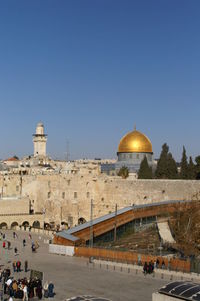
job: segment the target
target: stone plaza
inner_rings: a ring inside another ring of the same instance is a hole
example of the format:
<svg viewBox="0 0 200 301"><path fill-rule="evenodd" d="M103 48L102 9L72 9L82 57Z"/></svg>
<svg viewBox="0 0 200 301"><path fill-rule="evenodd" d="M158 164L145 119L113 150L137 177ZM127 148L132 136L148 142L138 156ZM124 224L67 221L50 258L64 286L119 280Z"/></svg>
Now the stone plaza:
<svg viewBox="0 0 200 301"><path fill-rule="evenodd" d="M24 277L24 276L29 277L31 269L44 272L44 281L52 281L55 286L55 292L56 294L53 300L58 301L63 301L71 297L85 295L101 297L114 301L120 301L124 300L129 301L140 300L142 301L151 300L153 292L157 291L162 286L169 281L166 279L155 279L150 276L146 277L141 274L129 273L126 271L115 270L111 269L107 270L94 267L88 263L88 259L72 257L50 254L48 251L49 246L47 243L48 237L32 234L32 239L38 242L40 246L35 254L31 252L31 241L28 237L28 232L19 231L17 232L18 238L14 239L12 231L3 231L6 235L5 239L11 242L11 250L3 249L1 240L0 245L0 263L2 269L9 267L12 272L12 276L16 279ZM20 272L13 275L12 266L12 262L19 259L22 263L22 270L24 267L24 261L28 259L29 272L25 273L23 270ZM19 254L15 257L14 250L16 246ZM25 237L27 244L24 248L22 242Z"/></svg>

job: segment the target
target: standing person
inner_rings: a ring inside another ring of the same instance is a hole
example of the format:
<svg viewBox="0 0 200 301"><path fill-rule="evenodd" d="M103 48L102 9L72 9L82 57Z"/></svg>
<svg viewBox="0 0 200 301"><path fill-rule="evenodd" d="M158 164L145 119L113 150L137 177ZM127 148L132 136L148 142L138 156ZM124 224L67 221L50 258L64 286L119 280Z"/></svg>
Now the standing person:
<svg viewBox="0 0 200 301"><path fill-rule="evenodd" d="M47 281L46 281L43 287L44 291L44 298L48 298L48 289L49 285Z"/></svg>
<svg viewBox="0 0 200 301"><path fill-rule="evenodd" d="M19 259L16 263L17 268L17 272L20 272L20 266Z"/></svg>
<svg viewBox="0 0 200 301"><path fill-rule="evenodd" d="M3 243L3 248L5 248L6 244L4 240Z"/></svg>
<svg viewBox="0 0 200 301"><path fill-rule="evenodd" d="M32 239L32 237L30 233L29 234L29 239Z"/></svg>
<svg viewBox="0 0 200 301"><path fill-rule="evenodd" d="M26 283L23 288L23 293L24 293L23 297L23 301L28 301L28 289Z"/></svg>
<svg viewBox="0 0 200 301"><path fill-rule="evenodd" d="M17 251L18 251L16 247L15 246L14 251L15 257L17 255Z"/></svg>
<svg viewBox="0 0 200 301"><path fill-rule="evenodd" d="M28 270L28 261L26 260L24 264L25 272L29 271Z"/></svg>
<svg viewBox="0 0 200 301"><path fill-rule="evenodd" d="M48 287L48 296L49 298L53 298L54 296L54 285L51 280Z"/></svg>
<svg viewBox="0 0 200 301"><path fill-rule="evenodd" d="M27 240L23 239L23 247L27 246L26 245L26 241Z"/></svg>
<svg viewBox="0 0 200 301"><path fill-rule="evenodd" d="M7 242L8 246L8 250L10 250L11 244L11 242L9 241Z"/></svg>
<svg viewBox="0 0 200 301"><path fill-rule="evenodd" d="M12 263L13 267L13 272L16 272L16 261L13 261L13 265Z"/></svg>

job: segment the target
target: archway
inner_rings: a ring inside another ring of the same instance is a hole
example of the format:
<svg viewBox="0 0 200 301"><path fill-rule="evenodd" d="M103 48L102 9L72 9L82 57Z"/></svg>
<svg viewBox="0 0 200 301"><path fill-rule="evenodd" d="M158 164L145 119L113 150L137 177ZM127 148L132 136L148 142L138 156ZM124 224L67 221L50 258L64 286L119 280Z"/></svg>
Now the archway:
<svg viewBox="0 0 200 301"><path fill-rule="evenodd" d="M19 225L18 224L17 222L13 222L11 225L11 229L17 229L15 228Z"/></svg>
<svg viewBox="0 0 200 301"><path fill-rule="evenodd" d="M78 225L86 223L86 219L82 217L81 216L78 220L78 224L80 224Z"/></svg>
<svg viewBox="0 0 200 301"><path fill-rule="evenodd" d="M0 229L8 229L8 227L7 223L3 222L0 224Z"/></svg>
<svg viewBox="0 0 200 301"><path fill-rule="evenodd" d="M24 221L22 224L22 228L23 226L25 231L28 226L29 228L29 222L28 221Z"/></svg>
<svg viewBox="0 0 200 301"><path fill-rule="evenodd" d="M64 230L68 229L68 223L64 221L62 221L61 224L61 229Z"/></svg>
<svg viewBox="0 0 200 301"><path fill-rule="evenodd" d="M40 227L40 222L38 221L34 221L32 227L35 228L39 229Z"/></svg>

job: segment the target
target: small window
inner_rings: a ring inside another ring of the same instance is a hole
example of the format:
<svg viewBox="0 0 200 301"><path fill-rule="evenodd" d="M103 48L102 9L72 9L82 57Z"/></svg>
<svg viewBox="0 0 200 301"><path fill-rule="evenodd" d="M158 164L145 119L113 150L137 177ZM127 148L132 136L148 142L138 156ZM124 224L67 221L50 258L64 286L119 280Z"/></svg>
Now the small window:
<svg viewBox="0 0 200 301"><path fill-rule="evenodd" d="M48 198L52 197L51 196L51 192L48 192Z"/></svg>
<svg viewBox="0 0 200 301"><path fill-rule="evenodd" d="M67 181L68 185L70 185L70 180Z"/></svg>
<svg viewBox="0 0 200 301"><path fill-rule="evenodd" d="M65 196L65 192L62 192L62 197L64 200Z"/></svg>
<svg viewBox="0 0 200 301"><path fill-rule="evenodd" d="M91 197L90 196L90 193L88 191L87 193L87 198Z"/></svg>
<svg viewBox="0 0 200 301"><path fill-rule="evenodd" d="M130 153L129 158L132 159L132 154L131 155Z"/></svg>
<svg viewBox="0 0 200 301"><path fill-rule="evenodd" d="M19 186L17 184L16 189L17 193L19 190Z"/></svg>
<svg viewBox="0 0 200 301"><path fill-rule="evenodd" d="M74 192L74 198L77 198L77 192Z"/></svg>
<svg viewBox="0 0 200 301"><path fill-rule="evenodd" d="M138 155L137 153L136 158L139 159L139 154Z"/></svg>

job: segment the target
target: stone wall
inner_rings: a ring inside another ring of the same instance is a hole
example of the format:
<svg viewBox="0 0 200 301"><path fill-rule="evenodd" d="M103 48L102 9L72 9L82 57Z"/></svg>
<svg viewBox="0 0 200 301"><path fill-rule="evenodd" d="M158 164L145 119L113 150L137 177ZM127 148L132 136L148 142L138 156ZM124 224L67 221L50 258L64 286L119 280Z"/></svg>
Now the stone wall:
<svg viewBox="0 0 200 301"><path fill-rule="evenodd" d="M6 198L0 199L0 215L9 215L27 214L31 213L29 211L29 200L26 196L26 198L11 198L10 197Z"/></svg>
<svg viewBox="0 0 200 301"><path fill-rule="evenodd" d="M63 221L67 223L71 226L77 224L79 218L84 218L87 222L90 218L90 204L92 198L94 203L93 214L93 218L101 216L115 210L115 203L120 208L134 204L140 204L158 202L169 200L182 200L198 198L200 191L200 181L180 180L138 180L122 179L118 177L111 177L104 175L95 176L91 174L87 175L76 175L55 174L51 175L24 175L26 176L14 175L0 176L0 192L3 197L11 196L26 197L30 200L33 213L42 213L45 209L45 222L49 223L52 222L59 224Z"/></svg>

